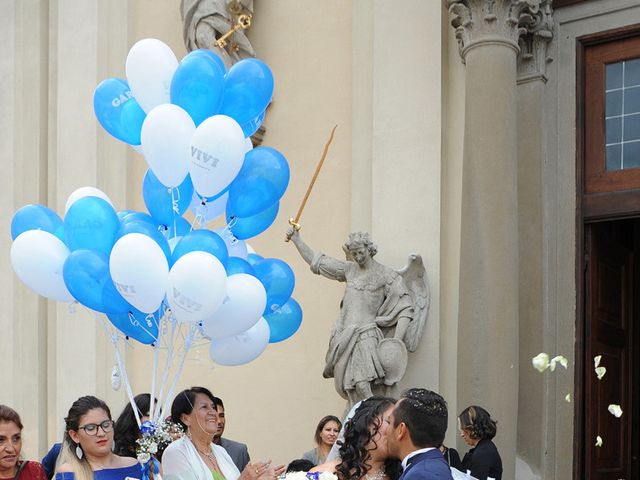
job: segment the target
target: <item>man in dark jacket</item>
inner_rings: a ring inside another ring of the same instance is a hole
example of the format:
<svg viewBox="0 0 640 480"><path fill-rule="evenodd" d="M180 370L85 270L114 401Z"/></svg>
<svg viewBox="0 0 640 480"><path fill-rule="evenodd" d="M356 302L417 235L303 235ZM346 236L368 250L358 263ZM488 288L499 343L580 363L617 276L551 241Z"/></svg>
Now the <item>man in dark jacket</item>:
<svg viewBox="0 0 640 480"><path fill-rule="evenodd" d="M413 388L404 392L389 416L386 420L386 435L389 452L392 457L402 460L402 465L404 470L400 480L452 480L451 471L439 449L443 442L446 431L448 411L446 402L439 394L425 389Z"/></svg>
<svg viewBox="0 0 640 480"><path fill-rule="evenodd" d="M224 448L240 471L241 473L250 460L247 445L242 443L227 439L222 437L225 428L226 422L224 405L222 401L219 397L215 397L215 403L218 415L218 431L214 436L213 442Z"/></svg>

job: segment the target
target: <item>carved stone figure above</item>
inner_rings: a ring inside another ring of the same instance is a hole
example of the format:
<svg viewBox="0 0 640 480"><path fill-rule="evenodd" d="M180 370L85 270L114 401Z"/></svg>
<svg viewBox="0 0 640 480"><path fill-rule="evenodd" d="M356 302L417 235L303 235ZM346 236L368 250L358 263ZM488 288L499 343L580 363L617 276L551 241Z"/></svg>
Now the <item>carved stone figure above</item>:
<svg viewBox="0 0 640 480"><path fill-rule="evenodd" d="M334 378L336 391L349 402L349 406L375 393L386 394L403 377L407 364L407 351L414 352L419 344L429 310L429 292L426 279L426 272L420 255L410 254L407 266L398 271L379 263L373 258L378 250L366 232L351 233L343 248L347 258L343 260L336 259L315 251L304 242L296 229L290 228L286 234L293 242L301 256L310 266L312 272L347 284L340 306L340 314L332 329L323 374L324 378Z"/></svg>
<svg viewBox="0 0 640 480"><path fill-rule="evenodd" d="M182 0L180 8L183 24L183 34L185 45L188 51L199 49L211 49L221 57L228 68L233 64L244 58L255 57L255 51L242 28L234 32L226 48L220 48L215 45L216 41L235 26L240 15L253 15L253 0Z"/></svg>

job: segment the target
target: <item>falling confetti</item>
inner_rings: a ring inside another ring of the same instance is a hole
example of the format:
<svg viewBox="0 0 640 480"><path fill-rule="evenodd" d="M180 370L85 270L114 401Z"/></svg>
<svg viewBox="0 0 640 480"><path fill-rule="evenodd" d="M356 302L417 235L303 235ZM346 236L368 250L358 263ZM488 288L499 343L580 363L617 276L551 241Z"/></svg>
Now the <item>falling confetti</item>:
<svg viewBox="0 0 640 480"><path fill-rule="evenodd" d="M601 380L604 376L606 373L606 368L601 366L598 367L594 369L598 379Z"/></svg>
<svg viewBox="0 0 640 480"><path fill-rule="evenodd" d="M608 411L613 415L618 418L622 417L623 412L620 406L615 404L610 404L608 407Z"/></svg>
<svg viewBox="0 0 640 480"><path fill-rule="evenodd" d="M571 393L568 393L565 397L565 401L568 403L571 403Z"/></svg>
<svg viewBox="0 0 640 480"><path fill-rule="evenodd" d="M602 447L603 443L603 439L598 435L596 438L596 441L595 446L600 447Z"/></svg>
<svg viewBox="0 0 640 480"><path fill-rule="evenodd" d="M541 353L534 357L533 356L532 363L533 367L539 371L541 373L545 371L549 366L549 358L548 354L544 353Z"/></svg>
<svg viewBox="0 0 640 480"><path fill-rule="evenodd" d="M594 357L594 368L597 368L599 366L602 356L600 355Z"/></svg>
<svg viewBox="0 0 640 480"><path fill-rule="evenodd" d="M558 363L566 369L567 369L568 365L568 361L566 357L559 355L550 360L549 364L549 368L552 372L556 370L555 369L557 364Z"/></svg>

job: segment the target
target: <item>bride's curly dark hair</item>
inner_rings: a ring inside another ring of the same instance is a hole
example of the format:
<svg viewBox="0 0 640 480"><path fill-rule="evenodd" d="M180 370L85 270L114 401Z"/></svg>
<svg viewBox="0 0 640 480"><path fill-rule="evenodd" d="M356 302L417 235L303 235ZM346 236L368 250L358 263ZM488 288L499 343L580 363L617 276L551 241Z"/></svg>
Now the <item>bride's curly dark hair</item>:
<svg viewBox="0 0 640 480"><path fill-rule="evenodd" d="M371 458L370 452L378 447L373 438L381 427L383 422L382 415L384 411L395 404L395 399L379 396L373 396L363 401L356 411L354 415L345 425L344 440L339 442L340 447L339 452L341 462L336 467L336 474L340 480L355 480L365 476L372 466L369 462ZM385 464L385 473L390 480L397 480L401 473L401 463L395 459L386 459ZM367 448L372 440L374 448Z"/></svg>

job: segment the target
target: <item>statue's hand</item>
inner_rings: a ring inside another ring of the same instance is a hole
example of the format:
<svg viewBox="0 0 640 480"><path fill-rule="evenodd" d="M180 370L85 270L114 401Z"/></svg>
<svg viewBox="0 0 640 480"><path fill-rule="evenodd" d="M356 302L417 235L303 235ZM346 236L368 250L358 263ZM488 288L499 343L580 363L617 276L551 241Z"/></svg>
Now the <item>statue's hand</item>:
<svg viewBox="0 0 640 480"><path fill-rule="evenodd" d="M291 240L295 241L299 236L299 232L293 227L289 227L286 232L286 237L287 241Z"/></svg>

